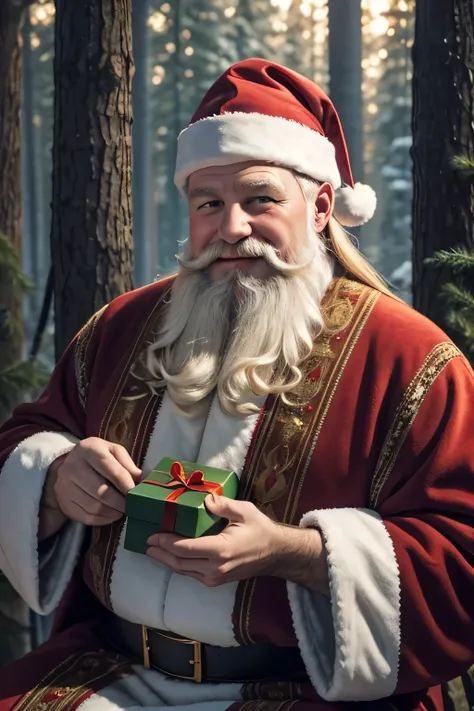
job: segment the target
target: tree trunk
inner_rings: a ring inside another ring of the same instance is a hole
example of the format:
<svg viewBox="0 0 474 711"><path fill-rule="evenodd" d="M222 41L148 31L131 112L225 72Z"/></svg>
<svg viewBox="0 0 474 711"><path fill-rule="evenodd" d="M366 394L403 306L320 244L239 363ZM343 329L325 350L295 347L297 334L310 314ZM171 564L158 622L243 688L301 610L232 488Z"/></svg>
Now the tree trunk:
<svg viewBox="0 0 474 711"><path fill-rule="evenodd" d="M452 158L462 155L474 160L474 82L474 4L465 0L416 0L415 43L413 53L414 70L413 89L413 150L414 172L413 229L413 306L449 332L445 317L446 307L440 295L441 285L453 279L449 271L427 267L424 260L438 250L461 246L474 250L474 198L471 180L452 167Z"/></svg>
<svg viewBox="0 0 474 711"><path fill-rule="evenodd" d="M58 358L71 339L94 312L117 296L133 288L132 232L131 145L131 85L133 70L131 23L131 0L84 0L80 2L57 0L55 36L55 115L53 157L53 212L51 242L55 297L55 347Z"/></svg>
<svg viewBox="0 0 474 711"><path fill-rule="evenodd" d="M0 218L0 233L13 248L20 259L21 253L21 154L20 117L21 95L21 47L20 36L23 5L9 0L0 4ZM29 611L27 606L0 572L0 667L24 655L30 648ZM6 327L7 319L11 315L20 325L21 309L21 297L11 280L5 277L5 270L1 270L4 276L0 278L0 372L21 359L22 353L22 334L20 329L13 336Z"/></svg>
<svg viewBox="0 0 474 711"><path fill-rule="evenodd" d="M0 4L0 81L0 233L13 248L20 259L21 252L21 166L20 133L21 77L21 56L20 33L23 8L12 0L8 0ZM19 320L21 309L20 297L15 291L12 284L4 277L0 281L0 370L21 359L22 340L20 332L12 336L6 327L6 318L12 316Z"/></svg>
<svg viewBox="0 0 474 711"><path fill-rule="evenodd" d="M328 6L329 12L329 64L330 86L329 92L331 99L334 103L340 117L348 147L354 177L356 181L362 181L364 172L363 157L362 79L362 9L360 0L329 0Z"/></svg>
<svg viewBox="0 0 474 711"><path fill-rule="evenodd" d="M152 278L153 265L151 259L150 241L151 237L150 222L151 174L151 159L150 106L149 94L150 84L148 40L148 24L149 0L133 0L132 23L135 70L133 82L133 199L134 206L133 221L135 276L135 286L141 286L149 282Z"/></svg>

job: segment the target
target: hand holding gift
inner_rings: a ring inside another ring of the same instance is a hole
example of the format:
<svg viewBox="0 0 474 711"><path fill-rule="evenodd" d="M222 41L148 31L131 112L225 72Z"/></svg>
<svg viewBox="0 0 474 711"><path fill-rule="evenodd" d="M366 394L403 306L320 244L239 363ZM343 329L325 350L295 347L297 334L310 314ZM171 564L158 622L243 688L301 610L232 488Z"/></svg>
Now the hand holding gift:
<svg viewBox="0 0 474 711"><path fill-rule="evenodd" d="M40 519L39 536L40 540L56 533L67 520L73 520L89 526L104 526L121 519L125 510L126 494L140 479L141 471L135 464L126 449L120 445L95 437L90 437L79 442L67 453L55 459L49 468L44 489Z"/></svg>
<svg viewBox="0 0 474 711"><path fill-rule="evenodd" d="M182 538L174 534L159 533L151 536L148 540L149 547L146 554L168 566L175 572L193 577L211 588L233 580L250 578L256 575L275 575L276 553L281 551L277 541L283 529L257 509L250 501L235 501L223 496L210 495L205 500L206 507L214 515L230 521L229 525L219 534L198 539Z"/></svg>
<svg viewBox="0 0 474 711"><path fill-rule="evenodd" d="M280 577L300 584L325 595L329 594L326 563L321 535L317 530L300 528L276 523L260 511L252 502L233 500L237 493L238 480L233 472L167 459L162 460L150 476L128 494L126 511L129 516L125 548L143 553L169 567L176 573L192 577L209 587L263 575ZM217 535L201 535L213 532Z"/></svg>

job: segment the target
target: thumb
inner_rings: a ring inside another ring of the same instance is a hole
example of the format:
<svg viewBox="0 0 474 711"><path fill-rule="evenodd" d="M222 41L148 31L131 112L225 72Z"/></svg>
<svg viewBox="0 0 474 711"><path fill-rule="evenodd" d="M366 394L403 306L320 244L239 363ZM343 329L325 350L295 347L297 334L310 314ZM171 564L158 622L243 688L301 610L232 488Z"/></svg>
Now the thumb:
<svg viewBox="0 0 474 711"><path fill-rule="evenodd" d="M246 513L248 509L249 502L236 501L224 496L218 496L214 494L210 494L205 500L205 504L210 513L237 523L244 522L247 518Z"/></svg>

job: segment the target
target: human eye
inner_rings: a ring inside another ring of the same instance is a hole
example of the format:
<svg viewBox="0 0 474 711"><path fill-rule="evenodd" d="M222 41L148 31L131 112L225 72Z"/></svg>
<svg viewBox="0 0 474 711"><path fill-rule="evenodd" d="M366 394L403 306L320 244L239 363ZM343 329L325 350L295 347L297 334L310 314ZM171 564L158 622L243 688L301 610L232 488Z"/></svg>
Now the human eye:
<svg viewBox="0 0 474 711"><path fill-rule="evenodd" d="M222 201L218 200L211 200L199 206L198 205L198 210L201 210L205 208L209 208L211 209L219 207L223 204Z"/></svg>
<svg viewBox="0 0 474 711"><path fill-rule="evenodd" d="M252 198L251 198L249 202L255 202L258 204L263 204L274 203L279 202L273 198L269 196L256 196Z"/></svg>

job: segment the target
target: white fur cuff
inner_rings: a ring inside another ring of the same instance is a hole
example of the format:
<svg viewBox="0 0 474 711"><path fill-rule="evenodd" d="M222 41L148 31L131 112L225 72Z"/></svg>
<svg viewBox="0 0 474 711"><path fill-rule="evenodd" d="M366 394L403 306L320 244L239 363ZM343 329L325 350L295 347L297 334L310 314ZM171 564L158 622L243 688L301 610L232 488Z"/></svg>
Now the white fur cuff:
<svg viewBox="0 0 474 711"><path fill-rule="evenodd" d="M295 629L307 671L318 694L327 701L358 701L379 699L393 694L397 684L400 644L400 588L399 571L391 539L380 517L375 512L362 509L329 509L306 513L299 525L303 527L316 527L322 532L327 557L331 596L330 607L326 598L293 583L287 584Z"/></svg>
<svg viewBox="0 0 474 711"><path fill-rule="evenodd" d="M0 568L23 599L38 614L48 614L53 611L59 602L70 578L83 538L83 528L80 524L70 523L62 530L53 549L47 553L47 559L41 561L38 554L38 538L39 508L46 474L51 463L58 457L71 450L78 440L69 433L42 432L31 436L21 442L7 459L0 473Z"/></svg>

